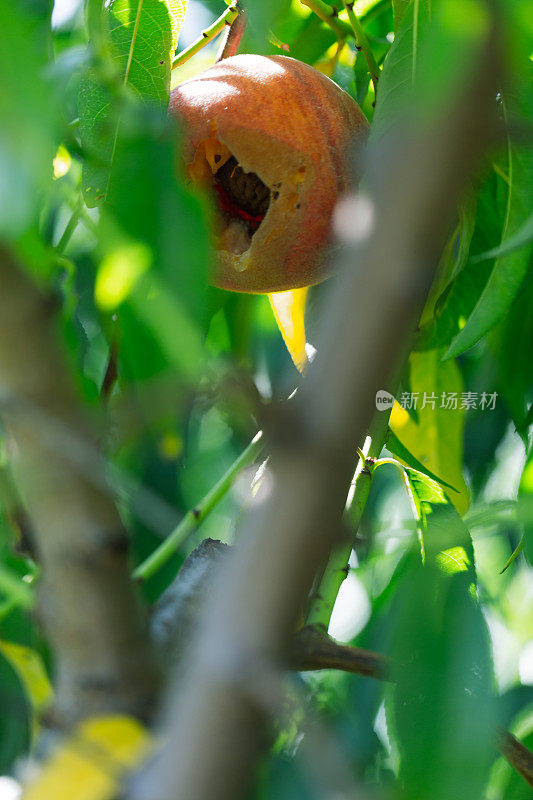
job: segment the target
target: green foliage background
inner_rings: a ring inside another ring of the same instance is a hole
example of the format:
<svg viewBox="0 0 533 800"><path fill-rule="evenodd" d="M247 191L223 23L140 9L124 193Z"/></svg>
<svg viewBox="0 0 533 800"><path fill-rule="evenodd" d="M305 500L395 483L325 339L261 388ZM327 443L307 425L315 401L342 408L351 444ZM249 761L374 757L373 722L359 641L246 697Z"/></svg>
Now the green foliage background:
<svg viewBox="0 0 533 800"><path fill-rule="evenodd" d="M289 712L262 770L256 797L312 800L326 795L310 774L301 739L315 711L361 781L391 797L525 800L533 791L496 756L489 731L498 720L533 745L533 576L532 341L533 333L532 216L533 179L531 58L533 53L532 3L507 0L497 5L506 45L508 84L496 99L507 140L487 156L461 205L420 324L401 389L410 392L448 391L498 393L495 409L412 411L407 435L389 439L388 459L378 468L358 538L353 572L341 594L344 625L334 619L333 632L354 644L394 655L407 668L395 688L350 675L328 672L293 675L286 688L307 703ZM104 446L110 477L132 542L132 570L143 561L220 478L257 431L250 410L230 401L223 389L227 375L239 370L266 402L289 392L299 382L264 297L237 295L209 288L209 201L186 186L175 167L181 134L165 116L183 3L146 0L138 18L139 46L129 58L139 0L114 0L104 9L94 0L59 27L52 28L50 0L0 0L0 119L0 237L18 253L44 291L57 298L64 344L86 403L98 409L111 353L118 352L118 379L106 401L112 422ZM249 1L249 24L241 52L280 53L277 42L288 43L291 56L321 67L359 102L372 124L371 142L379 142L409 103L423 121L460 87L486 21L486 8L476 0L361 0L355 5L382 73L376 101L363 53L348 38L340 59L334 60L336 33L299 0ZM7 452L0 433L0 633L2 640L26 645L51 672L54 661L33 614L38 565L27 549ZM32 729L30 688L21 668L0 655L0 769L7 773L30 747ZM207 536L232 543L249 487L248 474L142 588L148 605L172 582L187 553ZM307 321L311 343L327 286L312 289ZM205 67L214 53L209 47L172 75L173 83ZM461 519L450 500L464 477L471 502ZM221 0L202 3L214 18L225 10ZM523 538L524 550L502 571Z"/></svg>

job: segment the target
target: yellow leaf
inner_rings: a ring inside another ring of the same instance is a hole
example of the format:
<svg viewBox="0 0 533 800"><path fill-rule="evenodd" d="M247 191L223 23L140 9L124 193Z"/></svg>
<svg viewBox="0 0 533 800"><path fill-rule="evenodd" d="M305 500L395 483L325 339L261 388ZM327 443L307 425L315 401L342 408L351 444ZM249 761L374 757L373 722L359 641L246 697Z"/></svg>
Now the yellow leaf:
<svg viewBox="0 0 533 800"><path fill-rule="evenodd" d="M113 800L117 795L121 782L128 772L136 768L149 753L151 737L141 723L133 718L119 715L111 715L90 718L79 725L74 732L44 765L40 774L23 792L22 800Z"/></svg>
<svg viewBox="0 0 533 800"><path fill-rule="evenodd" d="M445 489L446 494L459 513L465 513L469 504L469 494L462 472L464 411L461 407L462 377L456 362L452 360L441 362L442 350L434 350L418 353L412 353L409 360L410 374L410 395L417 398L417 421L397 403L393 406L389 425L403 445L429 470L457 490ZM449 398L455 395L457 399L457 408Z"/></svg>
<svg viewBox="0 0 533 800"><path fill-rule="evenodd" d="M271 306L277 323L291 357L299 371L303 372L308 362L306 350L305 325L304 316L308 287L298 289L268 294Z"/></svg>
<svg viewBox="0 0 533 800"><path fill-rule="evenodd" d="M0 650L16 671L20 677L27 694L35 711L39 711L51 702L53 691L40 655L34 649L14 642L0 641Z"/></svg>

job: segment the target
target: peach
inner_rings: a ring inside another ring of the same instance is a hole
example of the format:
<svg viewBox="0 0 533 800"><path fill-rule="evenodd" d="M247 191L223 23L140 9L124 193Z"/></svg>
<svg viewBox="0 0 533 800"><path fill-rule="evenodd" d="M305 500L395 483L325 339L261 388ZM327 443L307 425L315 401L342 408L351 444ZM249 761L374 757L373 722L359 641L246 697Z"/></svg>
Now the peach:
<svg viewBox="0 0 533 800"><path fill-rule="evenodd" d="M213 186L219 211L215 240L216 256L212 281L214 285L234 291L270 293L312 285L327 277L325 256L330 235L332 214L336 201L347 185L349 168L349 144L366 136L369 124L355 101L331 80L307 64L285 56L238 55L219 62L201 74L178 85L171 93L170 110L180 121L185 132L184 155L188 179Z"/></svg>

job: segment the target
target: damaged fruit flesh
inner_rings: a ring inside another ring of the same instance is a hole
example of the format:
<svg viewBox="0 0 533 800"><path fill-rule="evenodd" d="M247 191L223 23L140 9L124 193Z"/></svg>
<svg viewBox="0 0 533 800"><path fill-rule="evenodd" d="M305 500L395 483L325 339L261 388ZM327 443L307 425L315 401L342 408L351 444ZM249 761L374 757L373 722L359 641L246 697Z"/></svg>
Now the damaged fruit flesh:
<svg viewBox="0 0 533 800"><path fill-rule="evenodd" d="M337 199L348 184L348 149L353 140L366 137L368 124L355 102L333 82L306 64L284 56L267 57L244 55L225 59L198 76L176 87L171 94L170 111L180 119L185 133L185 162L189 179L212 190L218 211L215 227L216 262L212 278L215 285L236 291L269 293L314 284L327 277L325 263L330 234L332 213Z"/></svg>

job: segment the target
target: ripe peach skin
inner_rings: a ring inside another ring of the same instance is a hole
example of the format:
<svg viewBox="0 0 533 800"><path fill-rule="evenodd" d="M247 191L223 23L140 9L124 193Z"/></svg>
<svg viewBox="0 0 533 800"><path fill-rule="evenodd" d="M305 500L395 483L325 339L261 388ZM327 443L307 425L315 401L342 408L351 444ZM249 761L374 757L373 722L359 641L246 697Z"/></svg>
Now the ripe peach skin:
<svg viewBox="0 0 533 800"><path fill-rule="evenodd" d="M183 154L189 177L196 182L215 183L217 172L232 155L245 173L255 173L270 191L270 202L264 217L255 231L245 220L233 217L231 212L221 210L220 230L216 240L216 256L212 283L222 288L241 292L270 293L312 285L327 277L325 266L333 209L348 182L349 145L366 137L369 124L355 101L331 80L307 64L285 56L238 55L219 62L199 75L178 85L171 93L169 111L179 119L185 134Z"/></svg>

